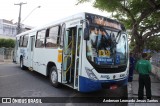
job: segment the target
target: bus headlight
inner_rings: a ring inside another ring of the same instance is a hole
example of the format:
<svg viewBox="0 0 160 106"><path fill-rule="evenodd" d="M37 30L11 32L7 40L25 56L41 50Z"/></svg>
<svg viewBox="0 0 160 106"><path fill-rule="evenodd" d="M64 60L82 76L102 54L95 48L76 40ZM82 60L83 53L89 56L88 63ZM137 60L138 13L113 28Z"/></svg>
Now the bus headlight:
<svg viewBox="0 0 160 106"><path fill-rule="evenodd" d="M86 72L89 78L94 80L98 80L98 79L92 71L92 70L86 67L85 68Z"/></svg>

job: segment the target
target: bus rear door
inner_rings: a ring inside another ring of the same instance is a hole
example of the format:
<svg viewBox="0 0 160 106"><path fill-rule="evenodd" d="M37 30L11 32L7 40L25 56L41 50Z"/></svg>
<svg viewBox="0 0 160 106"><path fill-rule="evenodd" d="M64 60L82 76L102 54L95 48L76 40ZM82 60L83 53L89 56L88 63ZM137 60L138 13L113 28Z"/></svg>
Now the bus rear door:
<svg viewBox="0 0 160 106"><path fill-rule="evenodd" d="M34 51L35 37L36 36L30 36L29 43L29 53L28 51L29 55L28 53L28 59L29 63L28 64L30 69L33 69L33 58L34 52L32 51Z"/></svg>

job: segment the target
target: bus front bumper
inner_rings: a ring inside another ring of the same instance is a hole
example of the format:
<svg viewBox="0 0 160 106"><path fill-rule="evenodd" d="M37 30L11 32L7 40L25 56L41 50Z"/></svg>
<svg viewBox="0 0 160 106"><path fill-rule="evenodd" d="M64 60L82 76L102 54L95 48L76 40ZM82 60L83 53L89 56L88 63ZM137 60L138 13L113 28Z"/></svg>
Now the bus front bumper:
<svg viewBox="0 0 160 106"><path fill-rule="evenodd" d="M128 79L128 77L122 79L114 80L94 80L80 76L79 77L79 91L82 92L90 92L97 91L103 89L109 89L113 86L115 86L119 87L127 85Z"/></svg>

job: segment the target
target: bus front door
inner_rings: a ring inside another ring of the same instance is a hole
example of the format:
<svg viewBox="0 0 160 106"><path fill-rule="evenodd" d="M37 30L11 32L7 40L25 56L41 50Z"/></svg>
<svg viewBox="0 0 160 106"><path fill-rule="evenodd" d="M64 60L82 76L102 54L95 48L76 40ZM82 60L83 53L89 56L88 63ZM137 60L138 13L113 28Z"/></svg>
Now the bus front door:
<svg viewBox="0 0 160 106"><path fill-rule="evenodd" d="M76 27L67 28L64 36L64 40L63 57L63 64L62 79L62 83L65 83L75 89L79 88L78 87L78 75L79 65L80 67L79 62L80 47L81 35L81 30L83 29L78 26L74 26Z"/></svg>

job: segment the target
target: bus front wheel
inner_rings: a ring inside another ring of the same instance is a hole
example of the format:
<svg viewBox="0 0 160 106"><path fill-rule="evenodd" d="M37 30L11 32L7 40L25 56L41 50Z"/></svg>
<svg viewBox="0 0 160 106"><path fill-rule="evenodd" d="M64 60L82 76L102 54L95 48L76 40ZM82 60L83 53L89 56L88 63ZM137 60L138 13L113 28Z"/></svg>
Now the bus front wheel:
<svg viewBox="0 0 160 106"><path fill-rule="evenodd" d="M58 79L58 74L57 70L55 66L53 66L50 71L50 80L51 84L55 87L58 87L59 86Z"/></svg>

